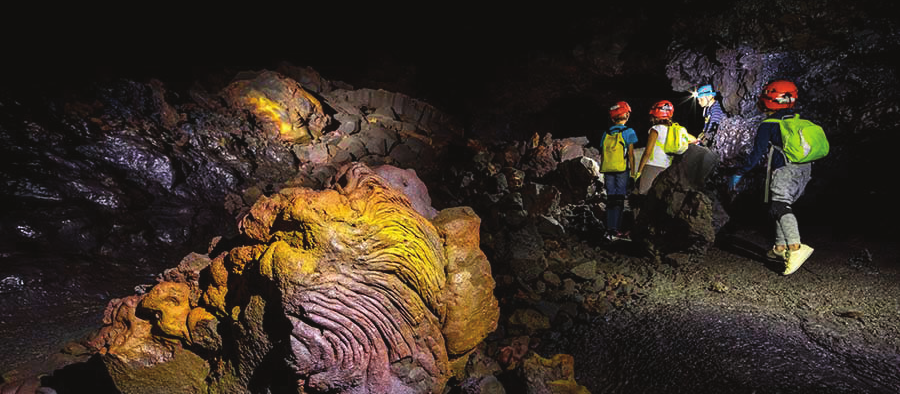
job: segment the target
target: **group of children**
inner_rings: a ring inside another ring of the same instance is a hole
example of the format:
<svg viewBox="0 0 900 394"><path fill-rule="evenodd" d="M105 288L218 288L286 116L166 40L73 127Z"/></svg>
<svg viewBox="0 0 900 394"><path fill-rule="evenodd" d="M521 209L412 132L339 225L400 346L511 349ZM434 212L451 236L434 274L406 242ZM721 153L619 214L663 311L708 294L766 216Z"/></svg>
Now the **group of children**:
<svg viewBox="0 0 900 394"><path fill-rule="evenodd" d="M784 123L799 116L793 110L797 95L796 85L787 80L776 80L767 84L758 98L759 107L768 117L758 128L751 154L730 179L729 186L733 191L743 175L759 163L764 152L768 149L771 178L769 186L772 197L770 212L776 224L775 244L766 256L784 263L784 276L795 272L812 253L813 248L801 243L796 219L790 206L802 195L811 175L811 163L773 152L785 152L789 145L781 136L787 130ZM613 125L600 136L601 165L607 197L606 223L608 240L629 240L629 232L622 230L622 219L626 198L629 177L635 180L635 195L647 195L656 177L672 164L672 156L662 148L668 133L672 132L674 105L665 99L653 104L649 111L651 126L648 132L646 147L636 165L634 146L638 139L634 130L626 126L632 112L628 103L621 101L610 107L609 114ZM719 123L725 116L711 85L704 85L694 94L703 109L704 122L702 133L688 142L714 150ZM823 155L827 153L827 142L822 134L821 139L825 145Z"/></svg>
<svg viewBox="0 0 900 394"><path fill-rule="evenodd" d="M664 151L663 145L673 123L674 106L669 100L661 100L651 106L649 113L652 126L648 132L646 147L636 165L634 147L638 140L635 131L625 125L631 117L631 108L627 102L621 101L609 108L609 115L613 125L600 136L601 172L603 173L607 199L607 230L606 239L611 240L629 240L629 232L621 229L623 211L628 192L627 187L629 177L635 181L635 194L644 195L648 193L656 177L672 164L672 156ZM691 137L688 133L689 143L698 144L704 143L704 139ZM610 166L603 163L624 161L625 166ZM713 141L714 130L705 135L707 143ZM704 103L712 103L708 96L704 96ZM703 87L714 96L711 87ZM620 160L619 155L624 155L624 160Z"/></svg>

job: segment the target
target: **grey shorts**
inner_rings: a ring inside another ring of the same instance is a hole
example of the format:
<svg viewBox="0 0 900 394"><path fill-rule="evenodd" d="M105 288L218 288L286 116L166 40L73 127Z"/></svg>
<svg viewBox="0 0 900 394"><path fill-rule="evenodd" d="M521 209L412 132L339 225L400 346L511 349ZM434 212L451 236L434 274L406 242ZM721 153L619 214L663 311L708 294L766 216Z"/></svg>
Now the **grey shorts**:
<svg viewBox="0 0 900 394"><path fill-rule="evenodd" d="M795 202L804 192L806 186L811 179L811 163L793 164L795 163L786 163L786 165L775 170L772 175L771 192L771 200L791 204Z"/></svg>

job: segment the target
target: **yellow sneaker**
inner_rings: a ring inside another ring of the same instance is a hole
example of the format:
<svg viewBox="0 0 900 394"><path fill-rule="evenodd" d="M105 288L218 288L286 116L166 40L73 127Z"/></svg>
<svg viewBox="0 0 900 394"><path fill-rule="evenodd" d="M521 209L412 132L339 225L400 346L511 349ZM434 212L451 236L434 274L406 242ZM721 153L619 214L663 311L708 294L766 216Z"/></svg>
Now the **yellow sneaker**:
<svg viewBox="0 0 900 394"><path fill-rule="evenodd" d="M814 249L807 245L801 244L797 251L786 251L785 256L786 261L784 275L788 275L793 273L807 260L814 250Z"/></svg>
<svg viewBox="0 0 900 394"><path fill-rule="evenodd" d="M785 253L787 249L785 249L780 251L776 250L773 246L773 248L768 251L767 250L766 256L767 258L775 260L786 260Z"/></svg>

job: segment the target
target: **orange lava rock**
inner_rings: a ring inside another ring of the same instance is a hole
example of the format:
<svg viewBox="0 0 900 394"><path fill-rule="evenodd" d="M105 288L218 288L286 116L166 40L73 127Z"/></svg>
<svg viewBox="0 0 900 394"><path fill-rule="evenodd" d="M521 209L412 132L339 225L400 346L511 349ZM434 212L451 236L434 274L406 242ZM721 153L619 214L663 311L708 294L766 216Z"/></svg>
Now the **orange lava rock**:
<svg viewBox="0 0 900 394"><path fill-rule="evenodd" d="M331 118L323 112L322 104L296 81L273 71L262 71L251 78L234 81L220 92L231 107L237 110L249 112L261 126L267 136L275 137L288 142L306 144L320 137Z"/></svg>
<svg viewBox="0 0 900 394"><path fill-rule="evenodd" d="M191 310L189 299L190 289L186 283L162 282L153 287L140 304L141 307L155 313L156 317L156 326L164 333L172 337L186 340L190 340L187 325L187 317Z"/></svg>
<svg viewBox="0 0 900 394"><path fill-rule="evenodd" d="M167 276L178 281L162 281L143 296L135 296L110 306L102 337L97 340L97 348L105 349L116 386L132 390L149 385L157 392L250 392L253 382L290 379L300 392L369 393L403 392L408 393L442 392L449 378L466 364L462 361L496 326L500 314L489 263L479 245L480 220L469 207L440 211L433 222L418 213L404 193L362 163L352 163L340 169L331 189L285 188L269 196L262 196L238 223L242 234L231 249L213 257L200 273ZM177 371L189 377L187 381L165 379L157 375ZM200 296L191 296L196 285L200 287Z"/></svg>

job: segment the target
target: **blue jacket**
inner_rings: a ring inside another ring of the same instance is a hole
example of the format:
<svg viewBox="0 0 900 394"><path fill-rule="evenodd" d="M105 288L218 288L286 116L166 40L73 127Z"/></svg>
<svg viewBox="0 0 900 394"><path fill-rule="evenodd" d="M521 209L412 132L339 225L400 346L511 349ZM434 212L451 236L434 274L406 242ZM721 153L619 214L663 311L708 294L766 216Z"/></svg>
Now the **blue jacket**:
<svg viewBox="0 0 900 394"><path fill-rule="evenodd" d="M755 167L767 153L769 148L770 143L778 147L784 147L779 124L774 122L762 122L758 127L753 147L751 152L744 165L740 166L737 171L737 175L744 175ZM784 109L776 111L766 119L782 119L794 116L795 112L793 109ZM774 154L772 162L772 170L776 169L785 165L784 155L780 154Z"/></svg>

